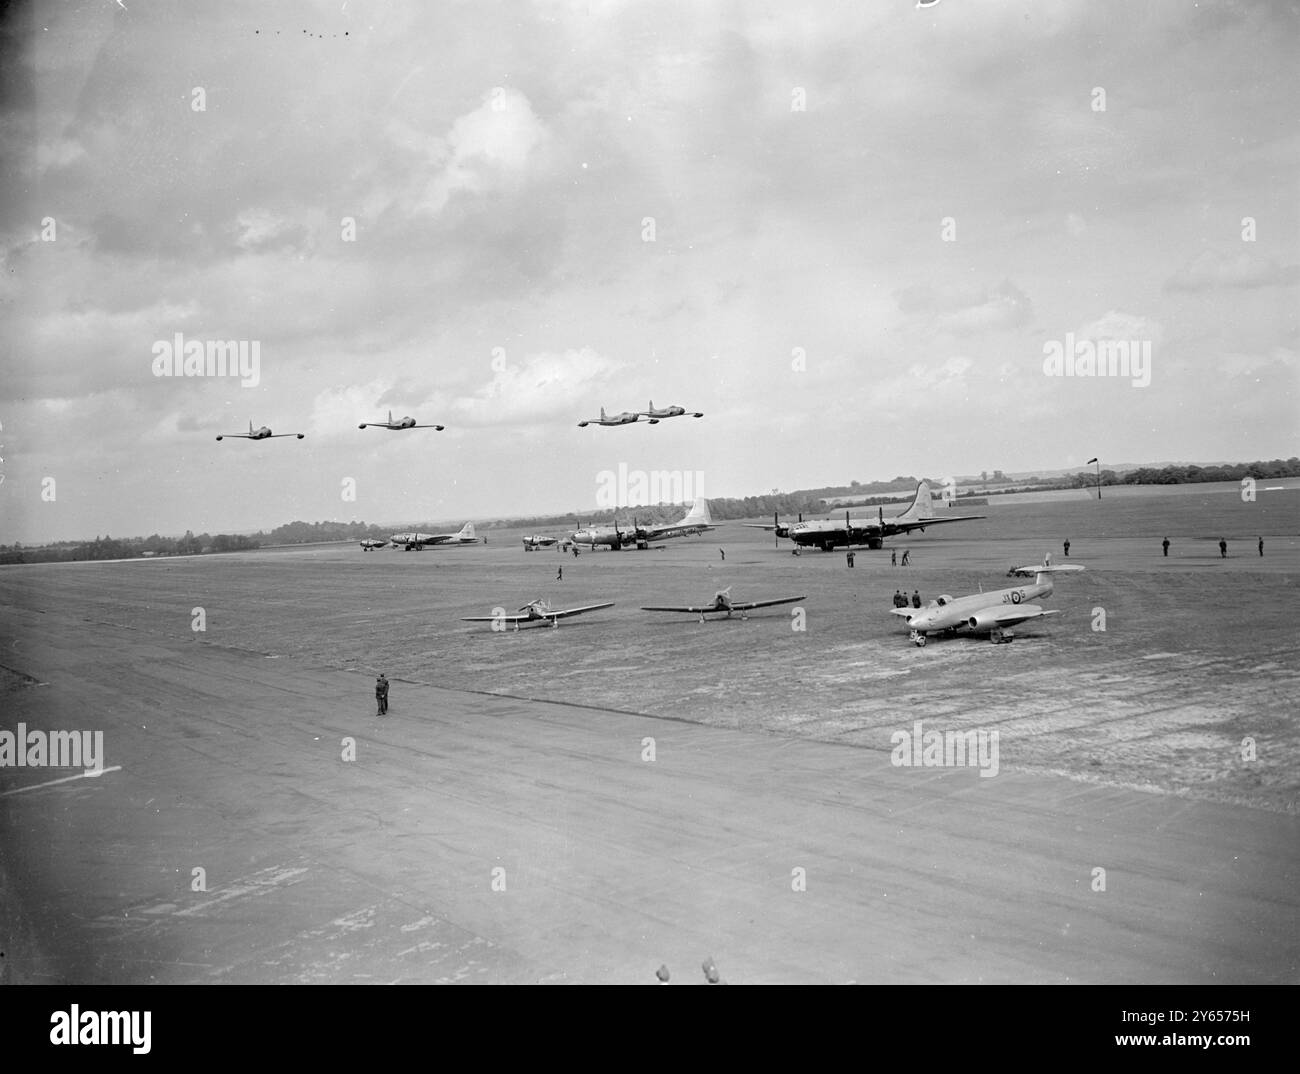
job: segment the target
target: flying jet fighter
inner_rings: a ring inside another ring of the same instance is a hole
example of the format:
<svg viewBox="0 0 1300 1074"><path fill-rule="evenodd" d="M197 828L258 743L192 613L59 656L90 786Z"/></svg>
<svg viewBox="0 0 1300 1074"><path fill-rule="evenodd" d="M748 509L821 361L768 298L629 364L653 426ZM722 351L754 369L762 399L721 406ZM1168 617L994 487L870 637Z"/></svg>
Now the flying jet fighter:
<svg viewBox="0 0 1300 1074"><path fill-rule="evenodd" d="M225 437L259 440L271 438L294 437L301 440L306 435L301 433L291 434L273 434L269 427L263 426L255 430L250 419L249 426L249 432L245 434L225 434L217 435L215 439L221 442Z"/></svg>
<svg viewBox="0 0 1300 1074"><path fill-rule="evenodd" d="M407 551L418 550L426 546L478 544L479 539L476 535L473 522L467 522L458 533L442 534L404 533L392 535L390 539L394 547L404 546Z"/></svg>
<svg viewBox="0 0 1300 1074"><path fill-rule="evenodd" d="M540 535L533 535L522 538L525 551L533 551L539 548L555 546L557 543L558 538Z"/></svg>
<svg viewBox="0 0 1300 1074"><path fill-rule="evenodd" d="M629 424L638 422L641 416L639 412L623 412L609 417L602 406L599 419L591 419L580 421L577 426L582 429L590 424L596 424L604 426L615 426ZM659 419L651 416L648 420L648 424L657 424Z"/></svg>
<svg viewBox="0 0 1300 1074"><path fill-rule="evenodd" d="M462 617L462 621L512 624L517 632L520 623L541 622L549 621L553 628L558 627L558 619L615 606L613 602L561 610L553 610L544 598L538 598L517 610L520 614L507 615L502 608L500 615L467 617Z"/></svg>
<svg viewBox="0 0 1300 1074"><path fill-rule="evenodd" d="M730 596L731 586L715 593L712 603L701 606L643 607L642 610L657 612L679 612L699 615L699 622L704 623L706 614L725 612L727 619L731 618L733 612L739 613L742 620L749 618L744 612L758 608L798 602L807 598L803 595L766 600L747 602L733 601Z"/></svg>
<svg viewBox="0 0 1300 1074"><path fill-rule="evenodd" d="M680 406L674 405L659 409L655 408L652 400L649 400L649 410L639 413L655 420L685 415L689 413L695 418L700 418L704 416L702 412L689 412Z"/></svg>
<svg viewBox="0 0 1300 1074"><path fill-rule="evenodd" d="M372 539L366 539L359 542L364 551L369 551L384 547L390 542L384 540Z"/></svg>
<svg viewBox="0 0 1300 1074"><path fill-rule="evenodd" d="M446 427L437 424L431 425L418 425L413 417L406 416L394 422L391 409L388 413L388 420L360 424L358 428L363 430L369 427L376 427L385 428L391 431L398 431L419 428L431 428L441 432Z"/></svg>
<svg viewBox="0 0 1300 1074"><path fill-rule="evenodd" d="M993 643L1009 643L1014 637L1011 627L1031 619L1058 615L1060 610L1047 610L1028 601L1052 595L1053 589L1051 573L1083 571L1085 567L1077 565L1014 567L1012 573L1022 576L1034 576L1033 584L956 598L944 594L923 608L894 608L891 613L906 618L910 630L909 639L918 646L925 646L928 633L988 633Z"/></svg>
<svg viewBox="0 0 1300 1074"><path fill-rule="evenodd" d="M935 514L928 482L922 481L918 485L912 504L902 514L886 519L880 507L876 519L867 518L851 519L847 510L843 520L800 520L794 523L783 523L774 515L774 525L746 523L748 527L774 531L776 537L789 537L798 546L813 546L829 552L837 547L865 544L869 549L880 549L885 538L940 524L980 519L987 516L964 516Z"/></svg>

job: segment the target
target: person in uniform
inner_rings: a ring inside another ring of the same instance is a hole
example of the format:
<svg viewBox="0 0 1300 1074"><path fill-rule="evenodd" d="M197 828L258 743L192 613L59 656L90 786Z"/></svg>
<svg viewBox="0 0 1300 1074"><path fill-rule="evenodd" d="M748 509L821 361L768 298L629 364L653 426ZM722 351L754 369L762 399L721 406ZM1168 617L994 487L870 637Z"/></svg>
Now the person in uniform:
<svg viewBox="0 0 1300 1074"><path fill-rule="evenodd" d="M1168 537L1165 537L1162 543L1163 553L1165 557L1167 557L1169 548L1171 543Z"/></svg>
<svg viewBox="0 0 1300 1074"><path fill-rule="evenodd" d="M914 590L911 600L912 607L919 610L922 606L922 601L918 590Z"/></svg>
<svg viewBox="0 0 1300 1074"><path fill-rule="evenodd" d="M381 673L377 678L375 688L375 693L377 704L377 715L381 716L386 715L388 708L389 683L385 676Z"/></svg>
<svg viewBox="0 0 1300 1074"><path fill-rule="evenodd" d="M1070 552L1070 540L1067 538L1063 543L1064 554L1068 559Z"/></svg>
<svg viewBox="0 0 1300 1074"><path fill-rule="evenodd" d="M1226 539L1221 537L1219 544L1221 554L1221 558L1227 558L1227 544Z"/></svg>

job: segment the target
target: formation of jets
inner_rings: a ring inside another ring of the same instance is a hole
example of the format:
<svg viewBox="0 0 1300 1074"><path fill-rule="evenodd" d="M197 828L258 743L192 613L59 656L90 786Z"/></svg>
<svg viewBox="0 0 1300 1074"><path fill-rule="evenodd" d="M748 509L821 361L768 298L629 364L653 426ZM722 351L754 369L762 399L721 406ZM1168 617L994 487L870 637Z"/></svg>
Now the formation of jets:
<svg viewBox="0 0 1300 1074"><path fill-rule="evenodd" d="M648 411L626 411L613 415L607 415L605 409L601 406L599 418L588 419L577 422L580 429L592 424L604 426L617 426L637 423L643 416L650 425L657 424L663 419L690 414L697 419L704 416L702 412L690 412L680 406L674 405L664 408L656 408L650 399Z"/></svg>
<svg viewBox="0 0 1300 1074"><path fill-rule="evenodd" d="M226 438L241 438L253 440L261 440L273 438L295 437L301 440L306 435L301 433L281 434L274 434L268 426L262 426L255 430L250 419L248 433L232 434L221 434L216 436L216 441L221 441Z"/></svg>
<svg viewBox="0 0 1300 1074"><path fill-rule="evenodd" d="M789 538L799 547L812 546L829 552L837 547L864 545L871 549L880 549L884 539L916 530L924 532L927 526L980 519L987 516L936 515L928 482L922 481L918 485L912 504L902 514L886 519L883 514L883 507L878 509L878 518L851 519L847 510L843 520L814 520L783 523L775 516L773 525L746 523L751 528L759 528L773 532L776 538Z"/></svg>
<svg viewBox="0 0 1300 1074"><path fill-rule="evenodd" d="M1026 621L1060 614L1059 610L1047 610L1030 601L1053 594L1052 573L1075 572L1086 569L1078 565L1013 567L1012 574L1035 577L1032 584L956 598L943 594L924 608L895 608L892 614L905 618L910 629L909 638L915 645L924 647L928 634L987 633L993 643L1009 643L1014 637L1012 627Z"/></svg>
<svg viewBox="0 0 1300 1074"><path fill-rule="evenodd" d="M654 525L640 525L635 520L630 528L621 528L616 520L612 525L581 527L570 536L570 542L580 546L589 546L592 551L598 546L606 546L617 551L629 545L644 550L653 541L700 534L716 528L712 521L707 502L702 498L696 500L690 511L681 519L674 523Z"/></svg>
<svg viewBox="0 0 1300 1074"><path fill-rule="evenodd" d="M706 615L714 613L724 613L729 620L733 613L739 613L742 620L747 619L746 612L754 609L797 602L806 599L805 595L746 602L732 601L730 594L731 586L717 592L709 604L698 606L645 606L641 610L655 612L672 612L698 614L700 623L706 622Z"/></svg>
<svg viewBox="0 0 1300 1074"><path fill-rule="evenodd" d="M549 622L552 627L557 627L559 619L615 606L612 602L559 610L552 609L544 598L538 598L518 609L518 614L505 614L503 610L495 615L462 617L462 621L473 622L489 622L502 625L497 629L503 629L508 623L517 631L521 623L532 623Z"/></svg>

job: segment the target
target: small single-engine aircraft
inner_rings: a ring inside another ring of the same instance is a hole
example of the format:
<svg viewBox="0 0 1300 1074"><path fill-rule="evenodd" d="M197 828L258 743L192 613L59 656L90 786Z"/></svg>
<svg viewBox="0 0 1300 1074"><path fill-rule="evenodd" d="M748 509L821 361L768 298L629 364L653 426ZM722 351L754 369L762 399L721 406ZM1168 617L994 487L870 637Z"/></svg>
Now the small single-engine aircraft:
<svg viewBox="0 0 1300 1074"><path fill-rule="evenodd" d="M369 551L384 547L390 542L384 540L372 539L366 539L359 542L364 551Z"/></svg>
<svg viewBox="0 0 1300 1074"><path fill-rule="evenodd" d="M689 413L693 418L700 418L704 416L702 412L688 412L682 407L674 405L664 408L655 408L653 400L649 400L649 410L639 413L655 420L680 416L684 416Z"/></svg>
<svg viewBox="0 0 1300 1074"><path fill-rule="evenodd" d="M295 437L302 440L305 435L301 433L291 434L273 434L271 429L265 425L255 430L250 419L249 426L249 432L245 434L225 434L217 435L215 439L221 442L225 437L259 440L271 438Z"/></svg>
<svg viewBox="0 0 1300 1074"><path fill-rule="evenodd" d="M615 426L629 424L638 422L641 415L637 412L623 412L609 417L602 406L599 419L591 419L580 421L577 426L582 429L590 424L596 424L604 426ZM658 418L652 417L647 420L650 425L658 423Z"/></svg>
<svg viewBox="0 0 1300 1074"><path fill-rule="evenodd" d="M886 519L883 514L883 507L878 508L878 517L851 519L847 510L843 520L814 520L783 523L774 514L774 524L744 524L750 528L760 528L774 532L777 538L788 537L798 546L813 546L829 552L837 547L865 544L869 549L880 549L885 538L918 530L924 532L927 526L979 519L987 516L960 516L935 514L928 482L923 481L918 484L912 504L902 514Z"/></svg>
<svg viewBox="0 0 1300 1074"><path fill-rule="evenodd" d="M553 610L544 598L538 598L517 610L520 614L508 615L501 609L500 614L488 616L462 617L462 621L512 624L517 632L520 623L549 621L552 627L558 627L558 619L615 606L613 602L561 610Z"/></svg>
<svg viewBox="0 0 1300 1074"><path fill-rule="evenodd" d="M407 551L418 550L426 546L457 545L475 544L479 541L472 522L467 522L458 533L444 534L404 533L392 535L390 539L394 547L404 546Z"/></svg>
<svg viewBox="0 0 1300 1074"><path fill-rule="evenodd" d="M657 612L679 612L699 615L699 622L704 623L706 614L717 613L725 613L727 618L731 618L733 612L739 613L742 621L749 617L744 613L753 609L797 602L806 599L805 595L749 602L733 601L730 595L731 586L715 593L712 603L703 606L643 607L642 610Z"/></svg>
<svg viewBox="0 0 1300 1074"><path fill-rule="evenodd" d="M523 546L526 551L532 551L540 548L553 546L557 544L558 538L540 535L531 535L523 538Z"/></svg>
<svg viewBox="0 0 1300 1074"><path fill-rule="evenodd" d="M440 431L444 430L444 426L439 424L427 425L419 425L413 417L406 416L394 422L390 409L387 421L380 421L360 424L358 428L363 430L369 427L379 427L394 431L419 428L430 428Z"/></svg>
<svg viewBox="0 0 1300 1074"><path fill-rule="evenodd" d="M1010 574L1035 577L1034 584L955 598L944 594L923 608L894 608L892 614L905 617L910 628L909 639L918 646L925 646L928 633L988 633L993 643L1010 643L1015 635L1009 628L1031 619L1059 615L1059 610L1046 610L1027 601L1052 595L1053 589L1051 573L1083 571L1085 567L1077 565L1041 566L1014 567Z"/></svg>

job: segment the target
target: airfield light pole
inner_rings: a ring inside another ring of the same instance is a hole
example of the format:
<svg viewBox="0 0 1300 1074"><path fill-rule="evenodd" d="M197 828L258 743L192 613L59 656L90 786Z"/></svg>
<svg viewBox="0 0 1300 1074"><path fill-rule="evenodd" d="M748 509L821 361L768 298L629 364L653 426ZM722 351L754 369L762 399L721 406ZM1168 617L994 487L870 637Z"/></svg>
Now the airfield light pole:
<svg viewBox="0 0 1300 1074"><path fill-rule="evenodd" d="M1087 462L1097 464L1097 480L1096 484L1098 495L1098 501L1101 497L1099 458L1094 457Z"/></svg>

